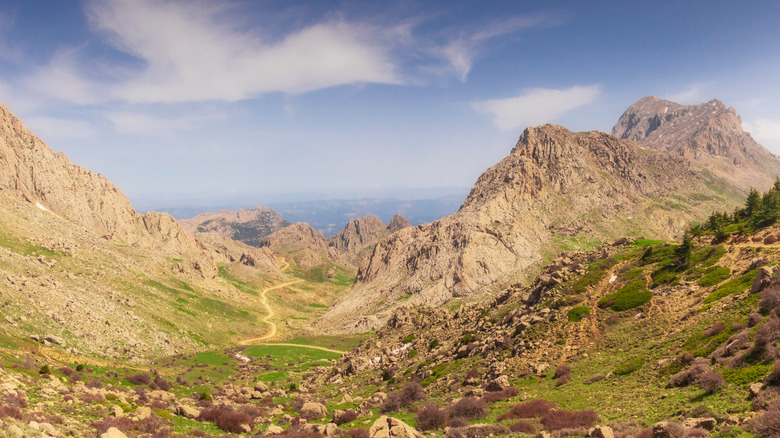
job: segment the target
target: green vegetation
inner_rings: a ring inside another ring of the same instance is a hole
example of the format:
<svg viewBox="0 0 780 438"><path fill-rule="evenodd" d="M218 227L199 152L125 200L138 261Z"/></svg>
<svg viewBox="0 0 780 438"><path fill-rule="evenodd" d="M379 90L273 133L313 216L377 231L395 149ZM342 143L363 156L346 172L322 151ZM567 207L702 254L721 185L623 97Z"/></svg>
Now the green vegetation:
<svg viewBox="0 0 780 438"><path fill-rule="evenodd" d="M772 366L759 364L743 368L730 368L722 370L721 373L726 381L738 385L746 385L760 381L772 370Z"/></svg>
<svg viewBox="0 0 780 438"><path fill-rule="evenodd" d="M708 287L716 285L731 277L731 273L730 269L720 266L716 265L705 270L702 278L698 281L698 285L705 287Z"/></svg>
<svg viewBox="0 0 780 438"><path fill-rule="evenodd" d="M645 357L638 356L629 359L623 362L614 369L613 374L620 376L624 376L632 373L638 370L643 366L645 362Z"/></svg>
<svg viewBox="0 0 780 438"><path fill-rule="evenodd" d="M599 301L598 306L604 308L608 307L616 311L622 311L631 309L643 305L652 299L652 293L647 290L647 280L641 279L630 283L623 287L615 293L606 295Z"/></svg>
<svg viewBox="0 0 780 438"><path fill-rule="evenodd" d="M573 308L567 313L568 319L571 322L578 322L584 317L590 315L590 308L587 306L578 306Z"/></svg>
<svg viewBox="0 0 780 438"><path fill-rule="evenodd" d="M710 303L721 299L730 295L739 293L750 287L757 273L759 268L757 268L727 282L714 291L708 296L705 298L704 303Z"/></svg>
<svg viewBox="0 0 780 438"><path fill-rule="evenodd" d="M416 336L414 335L416 334L410 334L402 339L402 343L406 344L414 340Z"/></svg>

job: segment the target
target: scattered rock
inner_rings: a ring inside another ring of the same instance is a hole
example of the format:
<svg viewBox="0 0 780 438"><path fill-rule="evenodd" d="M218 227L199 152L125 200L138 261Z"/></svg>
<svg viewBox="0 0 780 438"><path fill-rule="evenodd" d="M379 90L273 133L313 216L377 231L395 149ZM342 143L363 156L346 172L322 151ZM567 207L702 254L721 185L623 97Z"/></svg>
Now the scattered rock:
<svg viewBox="0 0 780 438"><path fill-rule="evenodd" d="M267 385L264 383L260 381L255 384L253 389L256 391L262 392L266 392L268 389Z"/></svg>
<svg viewBox="0 0 780 438"><path fill-rule="evenodd" d="M301 409L300 413L302 418L313 419L318 419L327 416L328 412L326 407L320 403L312 402L306 402Z"/></svg>
<svg viewBox="0 0 780 438"><path fill-rule="evenodd" d="M424 438L424 436L418 431L397 418L382 416L374 422L369 431L369 438Z"/></svg>
<svg viewBox="0 0 780 438"><path fill-rule="evenodd" d="M501 375L501 376L489 382L485 389L491 392L497 391L501 391L511 386L508 377L505 375Z"/></svg>
<svg viewBox="0 0 780 438"><path fill-rule="evenodd" d="M110 413L113 417L120 418L124 417L124 412L122 408L119 406L115 405L111 407L110 412Z"/></svg>
<svg viewBox="0 0 780 438"><path fill-rule="evenodd" d="M710 431L714 429L717 424L716 418L689 418L683 421L683 426L690 429L701 428Z"/></svg>
<svg viewBox="0 0 780 438"><path fill-rule="evenodd" d="M281 427L271 424L273 425L268 426L264 432L265 435L277 435L283 433L284 431Z"/></svg>
<svg viewBox="0 0 780 438"><path fill-rule="evenodd" d="M763 383L758 382L760 383L754 383L749 386L750 398L754 398L758 396L761 392L763 389Z"/></svg>
<svg viewBox="0 0 780 438"><path fill-rule="evenodd" d="M597 426L590 429L588 433L588 437L595 438L614 438L614 434L612 429L607 426Z"/></svg>
<svg viewBox="0 0 780 438"><path fill-rule="evenodd" d="M114 427L111 427L104 433L100 435L100 438L127 438L127 436L122 432L118 429Z"/></svg>
<svg viewBox="0 0 780 438"><path fill-rule="evenodd" d="M53 344L61 346L64 345L64 341L61 337L53 335L45 335L44 340L49 342Z"/></svg>
<svg viewBox="0 0 780 438"><path fill-rule="evenodd" d="M140 406L135 410L135 414L138 419L138 420L142 420L146 419L150 417L152 412L151 408L144 406Z"/></svg>
<svg viewBox="0 0 780 438"><path fill-rule="evenodd" d="M180 416L191 419L196 419L200 414L200 410L196 408L184 405L180 405L175 408L175 413Z"/></svg>

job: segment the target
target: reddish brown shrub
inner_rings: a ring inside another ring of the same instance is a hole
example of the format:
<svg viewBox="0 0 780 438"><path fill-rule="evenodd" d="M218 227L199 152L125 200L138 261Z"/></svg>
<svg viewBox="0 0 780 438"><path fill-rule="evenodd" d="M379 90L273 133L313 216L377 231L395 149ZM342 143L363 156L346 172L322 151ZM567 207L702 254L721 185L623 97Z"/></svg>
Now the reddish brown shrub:
<svg viewBox="0 0 780 438"><path fill-rule="evenodd" d="M703 336L704 338L708 338L719 334L725 330L727 326L723 323L717 323L703 331Z"/></svg>
<svg viewBox="0 0 780 438"><path fill-rule="evenodd" d="M66 366L67 367L63 367L59 368L59 371L68 376L71 376L75 371L75 370L71 368Z"/></svg>
<svg viewBox="0 0 780 438"><path fill-rule="evenodd" d="M195 437L198 438L203 438L212 437L209 434L199 429L193 429L189 432L189 436Z"/></svg>
<svg viewBox="0 0 780 438"><path fill-rule="evenodd" d="M358 413L355 411L351 409L345 411L342 415L340 415L338 419L334 418L334 423L338 425L348 423L354 420L358 417Z"/></svg>
<svg viewBox="0 0 780 438"><path fill-rule="evenodd" d="M780 436L780 399L776 399L769 403L765 412L761 415L755 418L751 423L751 428L758 436L763 438L776 437Z"/></svg>
<svg viewBox="0 0 780 438"><path fill-rule="evenodd" d="M780 386L780 360L775 361L773 370L765 377L764 381L767 385L774 386Z"/></svg>
<svg viewBox="0 0 780 438"><path fill-rule="evenodd" d="M553 410L547 412L540 420L546 429L552 431L564 429L568 429L587 428L600 419L598 415L595 411L589 410L572 412L560 410Z"/></svg>
<svg viewBox="0 0 780 438"><path fill-rule="evenodd" d="M767 314L780 305L780 285L776 284L772 284L760 292L759 312L763 314Z"/></svg>
<svg viewBox="0 0 780 438"><path fill-rule="evenodd" d="M696 362L687 369L676 374L671 377L668 386L673 387L679 387L688 386L697 382L700 376L710 369L706 360L701 360Z"/></svg>
<svg viewBox="0 0 780 438"><path fill-rule="evenodd" d="M528 434L536 434L536 429L531 423L521 420L519 420L509 426L510 431L514 432L518 432Z"/></svg>
<svg viewBox="0 0 780 438"><path fill-rule="evenodd" d="M252 419L247 413L236 411L230 411L217 407L212 408L207 408L202 410L198 418L201 421L205 421L214 423L219 428L227 432L238 433L243 432L242 424L251 424Z"/></svg>
<svg viewBox="0 0 780 438"><path fill-rule="evenodd" d="M97 432L98 436L106 432L109 428L113 427L121 431L125 432L133 430L135 427L135 422L127 418L106 417L104 419L97 421L91 423L91 425Z"/></svg>
<svg viewBox="0 0 780 438"><path fill-rule="evenodd" d="M461 417L469 419L475 419L485 417L487 409L487 404L484 400L473 397L464 397L450 407L450 416L455 417Z"/></svg>
<svg viewBox="0 0 780 438"><path fill-rule="evenodd" d="M104 386L103 385L101 381L96 379L94 379L85 383L85 386L89 388L101 388Z"/></svg>
<svg viewBox="0 0 780 438"><path fill-rule="evenodd" d="M19 420L23 420L23 414L21 410L18 406L9 405L0 406L0 418L13 418Z"/></svg>
<svg viewBox="0 0 780 438"><path fill-rule="evenodd" d="M514 405L505 413L500 415L497 419L499 421L510 419L537 418L542 416L552 409L556 407L556 403L546 401L546 400L537 399Z"/></svg>
<svg viewBox="0 0 780 438"><path fill-rule="evenodd" d="M653 438L653 433L652 428L648 428L643 430L638 434L633 438Z"/></svg>
<svg viewBox="0 0 780 438"><path fill-rule="evenodd" d="M79 396L83 403L99 403L106 402L106 400L104 396L98 393L94 394L90 393L84 393Z"/></svg>
<svg viewBox="0 0 780 438"><path fill-rule="evenodd" d="M26 397L21 393L7 393L3 398L3 403L21 408L26 408L28 405L28 401Z"/></svg>
<svg viewBox="0 0 780 438"><path fill-rule="evenodd" d="M295 427L285 431L278 436L288 438L324 438L324 435L317 432L311 431L303 430L299 427Z"/></svg>
<svg viewBox="0 0 780 438"><path fill-rule="evenodd" d="M515 387L509 387L500 391L488 392L483 395L482 399L489 403L506 400L518 395L520 391Z"/></svg>
<svg viewBox="0 0 780 438"><path fill-rule="evenodd" d="M748 327L753 327L759 323L763 320L763 316L759 313L754 311L748 315L748 321L747 323Z"/></svg>
<svg viewBox="0 0 780 438"><path fill-rule="evenodd" d="M364 428L353 428L355 429L351 429L346 432L351 438L369 438L369 430Z"/></svg>
<svg viewBox="0 0 780 438"><path fill-rule="evenodd" d="M473 380L479 378L480 374L478 370L479 369L474 368L467 373L464 380L464 383L470 380Z"/></svg>
<svg viewBox="0 0 780 438"><path fill-rule="evenodd" d="M417 428L424 431L431 430L440 429L445 426L448 416L447 411L442 409L437 405L433 403L428 403L418 409L417 413L416 422Z"/></svg>
<svg viewBox="0 0 780 438"><path fill-rule="evenodd" d="M406 384L402 389L400 393L400 402L402 407L409 407L415 402L425 399L426 395L421 385L417 381L413 381Z"/></svg>
<svg viewBox="0 0 780 438"><path fill-rule="evenodd" d="M154 414L149 417L136 423L135 429L142 434L149 434L156 438L166 438L170 436L173 431L171 424L155 414Z"/></svg>
<svg viewBox="0 0 780 438"><path fill-rule="evenodd" d="M158 375L154 380L154 384L156 384L158 388L164 391L169 391L173 385Z"/></svg>
<svg viewBox="0 0 780 438"><path fill-rule="evenodd" d="M130 383L137 385L149 385L152 381L151 376L146 373L140 373L133 375L129 375L125 377Z"/></svg>
<svg viewBox="0 0 780 438"><path fill-rule="evenodd" d="M39 411L35 411L27 414L26 421L35 421L41 423L59 424L63 424L65 420L61 416L56 414Z"/></svg>
<svg viewBox="0 0 780 438"><path fill-rule="evenodd" d="M462 417L454 417L448 419L445 425L447 427L457 428L464 427L468 425L468 420Z"/></svg>
<svg viewBox="0 0 780 438"><path fill-rule="evenodd" d="M389 413L398 411L401 407L401 397L398 392L394 392L389 395L385 401L380 407L380 413Z"/></svg>
<svg viewBox="0 0 780 438"><path fill-rule="evenodd" d="M613 314L606 320L606 324L609 325L613 325L617 324L620 320L620 316L616 314Z"/></svg>
<svg viewBox="0 0 780 438"><path fill-rule="evenodd" d="M725 385L725 381L721 374L711 369L703 373L699 378L697 382L700 388L704 390L708 394L713 394Z"/></svg>
<svg viewBox="0 0 780 438"><path fill-rule="evenodd" d="M584 382L584 384L591 384L604 379L606 376L603 374L599 373L591 376L587 378Z"/></svg>
<svg viewBox="0 0 780 438"><path fill-rule="evenodd" d="M686 433L685 438L706 438L710 436L709 432L704 429L700 428L696 428L694 429L688 430Z"/></svg>

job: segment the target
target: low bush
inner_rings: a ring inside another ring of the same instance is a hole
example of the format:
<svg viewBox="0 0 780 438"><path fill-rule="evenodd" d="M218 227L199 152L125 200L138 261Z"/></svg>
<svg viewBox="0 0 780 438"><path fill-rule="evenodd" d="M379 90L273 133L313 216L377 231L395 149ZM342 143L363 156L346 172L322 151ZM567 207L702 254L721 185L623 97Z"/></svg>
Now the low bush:
<svg viewBox="0 0 780 438"><path fill-rule="evenodd" d="M401 389L400 396L400 403L401 407L409 407L414 403L421 400L425 399L426 395L421 385L417 381L413 381L408 383Z"/></svg>
<svg viewBox="0 0 780 438"><path fill-rule="evenodd" d="M727 328L725 324L721 323L717 323L712 326L708 328L703 332L703 336L704 338L708 338L719 334L725 330Z"/></svg>
<svg viewBox="0 0 780 438"><path fill-rule="evenodd" d="M587 428L592 426L599 418L598 414L594 411L590 410L573 412L558 410L550 410L542 417L540 421L546 430L554 431L564 429L568 429Z"/></svg>
<svg viewBox="0 0 780 438"><path fill-rule="evenodd" d="M780 386L780 360L775 361L773 370L764 378L763 382L768 385L773 386Z"/></svg>
<svg viewBox="0 0 780 438"><path fill-rule="evenodd" d="M353 428L355 429L351 429L346 432L351 438L369 438L369 430L364 428Z"/></svg>
<svg viewBox="0 0 780 438"><path fill-rule="evenodd" d="M564 384L570 380L571 376L571 368L565 365L561 365L556 368L553 378L557 380L556 385L559 386Z"/></svg>
<svg viewBox="0 0 780 438"><path fill-rule="evenodd" d="M584 382L586 384L591 384L599 381L604 379L606 377L604 374L598 373L587 378Z"/></svg>
<svg viewBox="0 0 780 438"><path fill-rule="evenodd" d="M158 388L164 391L169 391L172 387L173 385L158 375L159 376L156 376L154 380L154 384L156 384Z"/></svg>
<svg viewBox="0 0 780 438"><path fill-rule="evenodd" d="M19 407L11 405L4 405L0 407L0 418L13 418L18 420L22 420L24 418L22 410Z"/></svg>
<svg viewBox="0 0 780 438"><path fill-rule="evenodd" d="M415 334L410 334L402 339L402 343L405 344L412 342L415 338L416 337Z"/></svg>
<svg viewBox="0 0 780 438"><path fill-rule="evenodd" d="M706 360L700 359L694 363L688 368L672 376L667 386L674 387L681 387L688 386L697 382L702 375L709 370L709 367Z"/></svg>
<svg viewBox="0 0 780 438"><path fill-rule="evenodd" d="M109 429L113 427L123 432L131 431L135 429L135 422L127 418L106 417L101 420L92 422L91 425L96 431L98 436L104 433Z"/></svg>
<svg viewBox="0 0 780 438"><path fill-rule="evenodd" d="M713 266L704 271L703 277L697 282L699 286L706 287L714 286L718 284L731 277L731 272L728 268L720 266Z"/></svg>
<svg viewBox="0 0 780 438"><path fill-rule="evenodd" d="M397 412L401 407L401 398L400 393L396 392L392 392L394 393L389 394L387 398L384 402L380 407L380 413L386 413Z"/></svg>
<svg viewBox="0 0 780 438"><path fill-rule="evenodd" d="M582 320L586 316L590 315L590 307L586 306L578 306L571 309L567 314L568 320L571 322L578 322Z"/></svg>
<svg viewBox="0 0 780 438"><path fill-rule="evenodd" d="M647 280L641 279L630 283L623 287L613 294L609 294L604 297L598 302L598 306L602 308L608 307L616 311L624 311L638 307L648 302L652 299L652 293L647 290Z"/></svg>
<svg viewBox="0 0 780 438"><path fill-rule="evenodd" d="M750 287L758 271L758 267L746 273L727 282L714 291L708 296L705 298L704 303L707 304L721 299L729 295L740 293Z"/></svg>
<svg viewBox="0 0 780 438"><path fill-rule="evenodd" d="M766 411L761 415L755 418L750 425L754 433L761 438L780 437L780 399L776 399L768 404Z"/></svg>
<svg viewBox="0 0 780 438"><path fill-rule="evenodd" d="M230 411L217 407L202 409L198 419L201 421L213 422L218 428L224 431L234 433L240 433L244 431L242 425L247 424L251 424L252 418L247 413L238 411Z"/></svg>
<svg viewBox="0 0 780 438"><path fill-rule="evenodd" d="M464 397L450 407L450 416L455 417L461 417L471 419L483 418L486 414L487 410L487 404L484 400L473 397Z"/></svg>
<svg viewBox="0 0 780 438"><path fill-rule="evenodd" d="M340 425L348 423L355 420L358 416L357 412L351 409L347 410L341 415L336 419L335 417L333 422L337 425Z"/></svg>
<svg viewBox="0 0 780 438"><path fill-rule="evenodd" d="M415 419L417 428L424 431L440 429L444 427L447 421L448 416L448 412L432 402L419 408Z"/></svg>
<svg viewBox="0 0 780 438"><path fill-rule="evenodd" d="M468 420L462 417L453 417L448 419L445 425L447 427L458 428L468 426Z"/></svg>
<svg viewBox="0 0 780 438"><path fill-rule="evenodd" d="M508 419L517 419L538 418L544 415L551 410L555 408L558 404L540 399L538 399L514 405L506 412L497 418L498 421L502 421Z"/></svg>
<svg viewBox="0 0 780 438"><path fill-rule="evenodd" d="M491 403L499 401L507 400L519 394L519 390L515 387L509 387L500 391L486 392L482 397L486 402Z"/></svg>
<svg viewBox="0 0 780 438"><path fill-rule="evenodd" d="M745 385L759 381L765 377L770 370L770 366L759 364L742 368L730 368L722 370L722 375L727 382L738 385Z"/></svg>
<svg viewBox="0 0 780 438"><path fill-rule="evenodd" d="M767 314L774 309L780 306L780 285L776 284L772 284L760 292L759 311L762 314Z"/></svg>
<svg viewBox="0 0 780 438"><path fill-rule="evenodd" d="M645 359L640 356L635 357L625 361L616 367L613 373L618 376L627 375L632 373L638 370L644 365Z"/></svg>
<svg viewBox="0 0 780 438"><path fill-rule="evenodd" d="M152 381L151 376L146 373L138 373L140 374L130 375L125 377L125 379L132 383L136 385L149 385Z"/></svg>
<svg viewBox="0 0 780 438"><path fill-rule="evenodd" d="M716 392L725 385L725 381L722 375L715 371L710 369L706 371L701 375L697 381L697 383L701 389L702 389L708 394L712 394Z"/></svg>
<svg viewBox="0 0 780 438"><path fill-rule="evenodd" d="M536 434L536 429L531 423L521 420L519 420L509 426L510 431L518 433L523 433L532 435Z"/></svg>

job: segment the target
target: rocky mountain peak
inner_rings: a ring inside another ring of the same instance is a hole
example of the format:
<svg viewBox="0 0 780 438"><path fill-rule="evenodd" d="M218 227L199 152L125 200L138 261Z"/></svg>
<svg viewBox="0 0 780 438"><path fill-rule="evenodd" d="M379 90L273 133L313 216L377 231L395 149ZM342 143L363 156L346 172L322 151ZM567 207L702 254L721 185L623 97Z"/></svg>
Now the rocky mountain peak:
<svg viewBox="0 0 780 438"><path fill-rule="evenodd" d="M328 240L321 234L305 223L300 222L288 226L276 231L265 238L260 243L260 247L266 247L274 253L286 253L303 249L321 250L327 252L328 244Z"/></svg>
<svg viewBox="0 0 780 438"><path fill-rule="evenodd" d="M387 226L387 230L389 234L393 233L407 227L411 227L411 223L403 216L399 214L395 214L389 222Z"/></svg>
<svg viewBox="0 0 780 438"><path fill-rule="evenodd" d="M223 210L217 213L204 213L189 219L179 220L182 228L191 233L206 233L215 232L252 246L259 246L263 238L274 232L292 224L271 208L264 206L258 206L250 209L241 209L237 211Z"/></svg>
<svg viewBox="0 0 780 438"><path fill-rule="evenodd" d="M780 171L780 160L755 141L742 127L742 122L735 110L716 99L696 105L684 105L651 96L640 99L626 110L613 128L612 135L619 138L634 140L652 148L687 157L695 169L708 169L743 191L756 187L763 190L769 188Z"/></svg>
<svg viewBox="0 0 780 438"><path fill-rule="evenodd" d="M387 227L381 220L374 216L364 216L350 221L344 228L331 239L330 246L339 252L344 253L355 253L360 249L373 244L387 234Z"/></svg>

